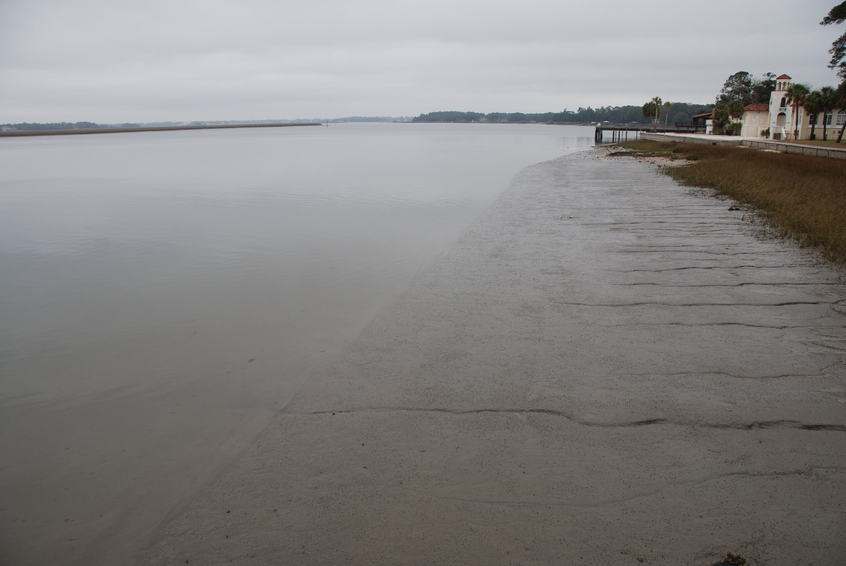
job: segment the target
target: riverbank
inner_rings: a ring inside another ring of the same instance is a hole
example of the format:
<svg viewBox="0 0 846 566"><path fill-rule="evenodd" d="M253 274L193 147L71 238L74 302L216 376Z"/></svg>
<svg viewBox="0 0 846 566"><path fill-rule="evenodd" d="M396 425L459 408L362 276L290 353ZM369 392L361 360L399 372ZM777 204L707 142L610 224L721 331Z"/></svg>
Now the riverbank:
<svg viewBox="0 0 846 566"><path fill-rule="evenodd" d="M326 370L315 373L241 457L163 523L140 560L142 564L223 564L233 562L320 564L713 564L730 552L745 556L749 564L842 564L846 554L842 509L846 502L846 418L846 338L843 275L790 244L764 238L725 202L680 186L650 164L584 153L528 167L446 255L418 276L402 296L370 324Z"/></svg>
<svg viewBox="0 0 846 566"><path fill-rule="evenodd" d="M827 144L803 141L794 141L786 142L758 138L708 134L666 133L642 132L638 139L659 142L672 142L702 144L714 146L753 148L766 151L846 160L846 147L836 143Z"/></svg>
<svg viewBox="0 0 846 566"><path fill-rule="evenodd" d="M678 181L690 185L715 189L741 203L752 206L759 211L772 227L801 245L817 248L830 259L846 265L846 191L843 186L846 175L846 161L809 156L784 154L746 148L641 140L620 144L635 156L658 157L685 160L684 166L676 166L670 161L664 171Z"/></svg>

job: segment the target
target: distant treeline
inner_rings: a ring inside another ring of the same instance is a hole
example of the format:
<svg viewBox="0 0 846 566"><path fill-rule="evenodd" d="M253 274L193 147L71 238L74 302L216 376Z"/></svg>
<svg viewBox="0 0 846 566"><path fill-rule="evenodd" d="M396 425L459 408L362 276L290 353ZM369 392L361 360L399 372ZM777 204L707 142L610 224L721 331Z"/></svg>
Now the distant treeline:
<svg viewBox="0 0 846 566"><path fill-rule="evenodd" d="M475 112L447 111L432 112L414 117L413 122L468 122L491 123L593 123L600 122L623 123L648 123L652 120L643 116L642 106L609 106L596 108L579 108L575 111L566 110L556 113L504 113L496 112L487 114ZM674 103L665 111L666 120L670 125L679 124L690 124L693 115L710 111L713 107L708 105L682 103Z"/></svg>
<svg viewBox="0 0 846 566"><path fill-rule="evenodd" d="M329 123L350 122L405 122L410 121L411 117L361 116L353 116L330 119L312 118L306 119L284 120L269 119L265 120L238 120L177 122L171 121L135 123L118 123L102 124L90 122L28 123L30 122L0 124L0 131L51 131L133 128L187 126L247 125L316 123L315 122Z"/></svg>
<svg viewBox="0 0 846 566"><path fill-rule="evenodd" d="M30 131L86 130L90 129L113 128L117 127L128 128L139 127L139 124L129 124L131 123L103 125L91 122L80 122L40 123L33 123L23 122L25 123L4 124L0 124L0 129L7 130Z"/></svg>

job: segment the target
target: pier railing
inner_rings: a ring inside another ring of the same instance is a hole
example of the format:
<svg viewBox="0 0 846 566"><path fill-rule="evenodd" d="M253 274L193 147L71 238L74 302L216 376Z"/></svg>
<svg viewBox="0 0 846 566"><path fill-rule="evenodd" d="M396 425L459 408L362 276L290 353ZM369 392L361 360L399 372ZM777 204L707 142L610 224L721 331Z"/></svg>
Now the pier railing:
<svg viewBox="0 0 846 566"><path fill-rule="evenodd" d="M600 124L596 126L595 135L595 143L599 144L604 143L617 143L623 141L639 139L640 133L705 133L705 127L689 124L676 124L670 127L664 126L654 126L650 124ZM610 136L605 134L610 131Z"/></svg>

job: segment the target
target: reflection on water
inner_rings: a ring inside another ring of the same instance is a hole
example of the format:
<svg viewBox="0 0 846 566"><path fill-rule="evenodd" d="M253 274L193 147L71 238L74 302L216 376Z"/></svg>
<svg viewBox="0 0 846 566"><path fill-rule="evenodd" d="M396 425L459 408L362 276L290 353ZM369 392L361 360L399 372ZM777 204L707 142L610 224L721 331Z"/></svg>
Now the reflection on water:
<svg viewBox="0 0 846 566"><path fill-rule="evenodd" d="M0 563L122 564L139 550L171 508L195 492L244 447L320 368L406 287L412 277L447 248L522 167L592 145L592 129L578 127L495 125L356 124L327 127L144 133L0 140L0 450L11 465L0 466Z"/></svg>
<svg viewBox="0 0 846 566"><path fill-rule="evenodd" d="M313 128L154 133L6 140L0 142L0 257L3 267L0 278L2 398L56 399L124 386L141 387L156 382L199 378L195 371L258 356L260 351L325 337L338 324L362 322L387 297L401 289L413 273L451 243L475 215L499 193L519 168L591 144L588 129L541 126L361 124ZM212 356L203 364L196 356Z"/></svg>

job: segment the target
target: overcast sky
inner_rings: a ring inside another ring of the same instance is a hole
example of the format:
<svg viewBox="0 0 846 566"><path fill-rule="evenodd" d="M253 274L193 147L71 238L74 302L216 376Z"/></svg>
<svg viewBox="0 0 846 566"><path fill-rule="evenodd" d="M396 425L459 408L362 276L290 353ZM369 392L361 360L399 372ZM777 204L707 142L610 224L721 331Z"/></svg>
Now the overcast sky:
<svg viewBox="0 0 846 566"><path fill-rule="evenodd" d="M716 0L702 3L650 0L265 0L0 0L0 123L24 121L94 121L101 122L336 117L356 115L409 116L435 110L546 112L588 106L641 104L656 94L665 100L711 103L728 75L736 71L785 73L813 87L837 84L834 73L826 67L829 47L844 27L817 25L836 0Z"/></svg>

